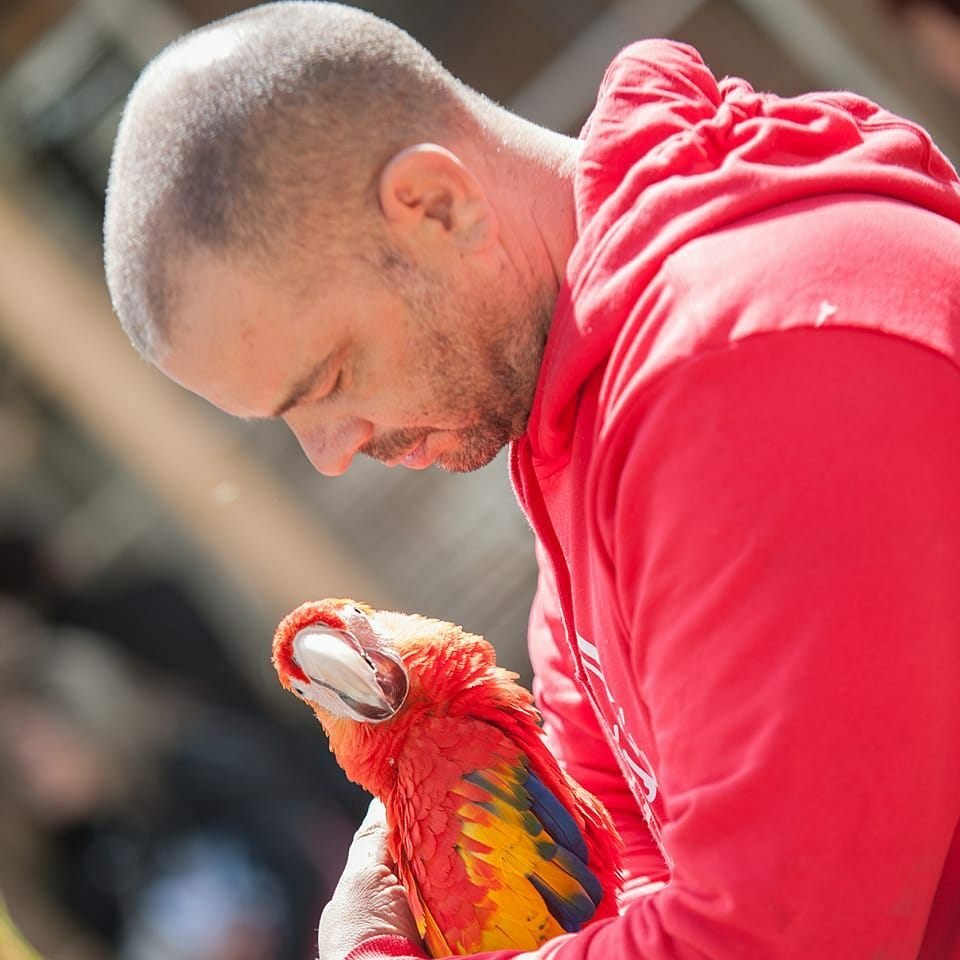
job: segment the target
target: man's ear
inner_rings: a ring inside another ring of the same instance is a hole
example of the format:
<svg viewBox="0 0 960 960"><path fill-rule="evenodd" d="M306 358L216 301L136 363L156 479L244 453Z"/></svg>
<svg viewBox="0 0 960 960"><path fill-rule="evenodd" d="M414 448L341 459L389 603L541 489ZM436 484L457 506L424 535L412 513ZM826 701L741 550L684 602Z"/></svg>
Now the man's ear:
<svg viewBox="0 0 960 960"><path fill-rule="evenodd" d="M480 182L459 157L444 147L431 143L420 143L403 149L391 158L380 173L378 188L379 201L384 217L392 227L401 231L430 230L441 231L460 245L473 250L483 249L493 242L497 234L496 215Z"/></svg>

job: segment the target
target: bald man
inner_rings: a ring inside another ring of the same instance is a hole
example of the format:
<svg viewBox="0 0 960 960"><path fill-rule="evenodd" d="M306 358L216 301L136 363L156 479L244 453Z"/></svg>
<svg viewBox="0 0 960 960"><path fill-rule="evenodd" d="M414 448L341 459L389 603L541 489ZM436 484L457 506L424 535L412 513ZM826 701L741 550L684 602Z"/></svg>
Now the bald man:
<svg viewBox="0 0 960 960"><path fill-rule="evenodd" d="M536 958L939 958L960 956L960 589L960 182L924 130L851 93L763 96L735 77L718 83L693 48L661 40L630 45L609 66L595 108L578 141L535 127L464 87L403 31L368 14L329 3L284 3L262 6L189 34L146 68L125 109L112 164L105 225L106 272L116 311L136 347L170 377L234 416L283 419L321 473L342 474L358 452L397 466L472 471L509 443L515 492L537 536L541 578L529 629L540 709L565 767L606 802L625 841L626 877L618 915L523 953ZM384 851L376 814L362 830L319 930L321 959L423 956L417 931Z"/></svg>

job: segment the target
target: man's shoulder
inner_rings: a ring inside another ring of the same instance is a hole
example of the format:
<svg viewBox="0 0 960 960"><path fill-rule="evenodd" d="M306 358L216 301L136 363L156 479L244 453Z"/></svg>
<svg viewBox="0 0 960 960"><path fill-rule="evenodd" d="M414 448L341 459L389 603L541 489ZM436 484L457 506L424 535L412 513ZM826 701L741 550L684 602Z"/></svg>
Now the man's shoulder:
<svg viewBox="0 0 960 960"><path fill-rule="evenodd" d="M811 198L786 204L693 239L671 254L624 321L611 352L602 395L609 405L698 355L724 349L751 338L800 329L849 328L884 336L932 350L960 367L960 225L932 212L901 201L861 193Z"/></svg>

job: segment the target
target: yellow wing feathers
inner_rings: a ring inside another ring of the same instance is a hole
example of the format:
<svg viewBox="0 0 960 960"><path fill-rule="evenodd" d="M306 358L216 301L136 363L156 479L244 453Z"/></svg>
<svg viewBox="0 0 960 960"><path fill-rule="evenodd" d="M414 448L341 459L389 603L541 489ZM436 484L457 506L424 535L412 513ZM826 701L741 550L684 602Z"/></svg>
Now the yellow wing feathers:
<svg viewBox="0 0 960 960"><path fill-rule="evenodd" d="M579 928L593 916L602 893L586 862L586 847L575 821L520 757L511 762L503 760L465 774L451 786L444 805L446 825L437 836L436 807L431 812L431 840L425 845L434 855L426 859L416 845L403 844L404 869L416 887L410 903L431 954L463 953L504 948L533 949L554 936ZM426 825L421 821L414 832L422 836Z"/></svg>

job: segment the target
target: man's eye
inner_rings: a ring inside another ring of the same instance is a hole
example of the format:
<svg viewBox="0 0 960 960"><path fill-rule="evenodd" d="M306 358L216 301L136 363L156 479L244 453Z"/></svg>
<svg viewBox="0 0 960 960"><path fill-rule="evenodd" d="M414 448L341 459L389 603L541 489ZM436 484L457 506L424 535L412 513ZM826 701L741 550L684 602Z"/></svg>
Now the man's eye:
<svg viewBox="0 0 960 960"><path fill-rule="evenodd" d="M328 400L338 395L342 388L343 384L343 372L342 368L338 373L333 385L329 391L323 396L322 400Z"/></svg>

